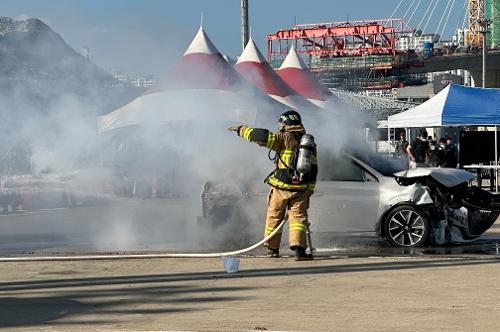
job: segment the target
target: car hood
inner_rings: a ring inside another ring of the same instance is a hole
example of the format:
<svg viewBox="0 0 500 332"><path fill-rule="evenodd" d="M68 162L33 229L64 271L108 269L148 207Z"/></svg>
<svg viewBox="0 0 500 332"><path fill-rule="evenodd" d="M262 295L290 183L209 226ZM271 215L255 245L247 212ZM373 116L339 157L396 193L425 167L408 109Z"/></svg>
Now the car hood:
<svg viewBox="0 0 500 332"><path fill-rule="evenodd" d="M454 187L458 185L468 181L474 177L470 172L463 170L458 169L442 168L416 168L395 173L394 176L397 178L407 178L405 179L424 177L432 177L436 181L444 186L448 188Z"/></svg>

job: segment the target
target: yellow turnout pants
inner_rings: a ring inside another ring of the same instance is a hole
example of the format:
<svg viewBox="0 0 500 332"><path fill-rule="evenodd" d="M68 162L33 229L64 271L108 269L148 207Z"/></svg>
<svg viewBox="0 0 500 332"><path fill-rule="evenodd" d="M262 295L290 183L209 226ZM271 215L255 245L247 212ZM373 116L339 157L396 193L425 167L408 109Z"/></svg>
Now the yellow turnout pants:
<svg viewBox="0 0 500 332"><path fill-rule="evenodd" d="M278 224L284 219L287 208L288 210L289 236L289 244L291 248L297 246L306 248L306 234L308 223L308 219L307 210L309 206L309 199L312 193L311 191L294 192L285 190L278 189L273 187L270 191L268 198L268 206L265 231L265 236L271 234ZM279 249L281 240L282 234L283 233L279 232L265 244L269 249Z"/></svg>

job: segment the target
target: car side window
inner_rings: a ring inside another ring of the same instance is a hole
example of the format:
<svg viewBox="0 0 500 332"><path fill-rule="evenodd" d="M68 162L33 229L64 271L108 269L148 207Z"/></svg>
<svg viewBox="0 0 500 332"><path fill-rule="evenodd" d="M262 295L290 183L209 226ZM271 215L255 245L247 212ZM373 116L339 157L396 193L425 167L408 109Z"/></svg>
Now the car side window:
<svg viewBox="0 0 500 332"><path fill-rule="evenodd" d="M364 177L366 182L378 182L378 179L374 176L368 172L364 171L363 170L364 174Z"/></svg>
<svg viewBox="0 0 500 332"><path fill-rule="evenodd" d="M363 169L358 165L348 158L336 158L330 160L327 165L320 167L320 179L328 181L357 181L361 182L365 181L365 177Z"/></svg>

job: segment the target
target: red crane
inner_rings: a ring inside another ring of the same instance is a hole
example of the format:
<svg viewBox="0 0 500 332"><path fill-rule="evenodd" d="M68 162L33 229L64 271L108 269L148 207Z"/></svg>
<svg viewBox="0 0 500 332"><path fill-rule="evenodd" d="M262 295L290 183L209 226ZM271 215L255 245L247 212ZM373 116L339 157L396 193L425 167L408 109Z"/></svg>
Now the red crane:
<svg viewBox="0 0 500 332"><path fill-rule="evenodd" d="M413 33L413 29L409 28L403 19L385 19L383 20L368 20L345 22L319 23L315 24L295 25L292 29L280 30L274 33L268 35L268 60L270 61L276 56L286 56L289 50L290 44L293 44L299 54L306 54L312 56L324 56L328 55L337 56L391 55L394 56L397 54L396 42L401 35L409 34Z"/></svg>

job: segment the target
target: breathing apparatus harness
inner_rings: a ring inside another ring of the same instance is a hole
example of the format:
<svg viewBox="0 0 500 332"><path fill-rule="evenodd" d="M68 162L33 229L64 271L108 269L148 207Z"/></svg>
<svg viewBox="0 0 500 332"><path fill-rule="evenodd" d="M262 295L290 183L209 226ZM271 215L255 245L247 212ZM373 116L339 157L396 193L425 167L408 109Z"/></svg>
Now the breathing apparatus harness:
<svg viewBox="0 0 500 332"><path fill-rule="evenodd" d="M281 158L280 152L276 151L274 157L271 156L273 150L269 148L268 158L275 163L276 167L266 178L264 181L265 182L273 175L278 168L280 162L283 164L290 174L292 184L299 185L303 183L305 178L309 173L311 169L316 145L314 141L314 137L311 135L303 133L291 132L298 143L294 150L289 165ZM280 130L281 132L285 131L284 126Z"/></svg>

